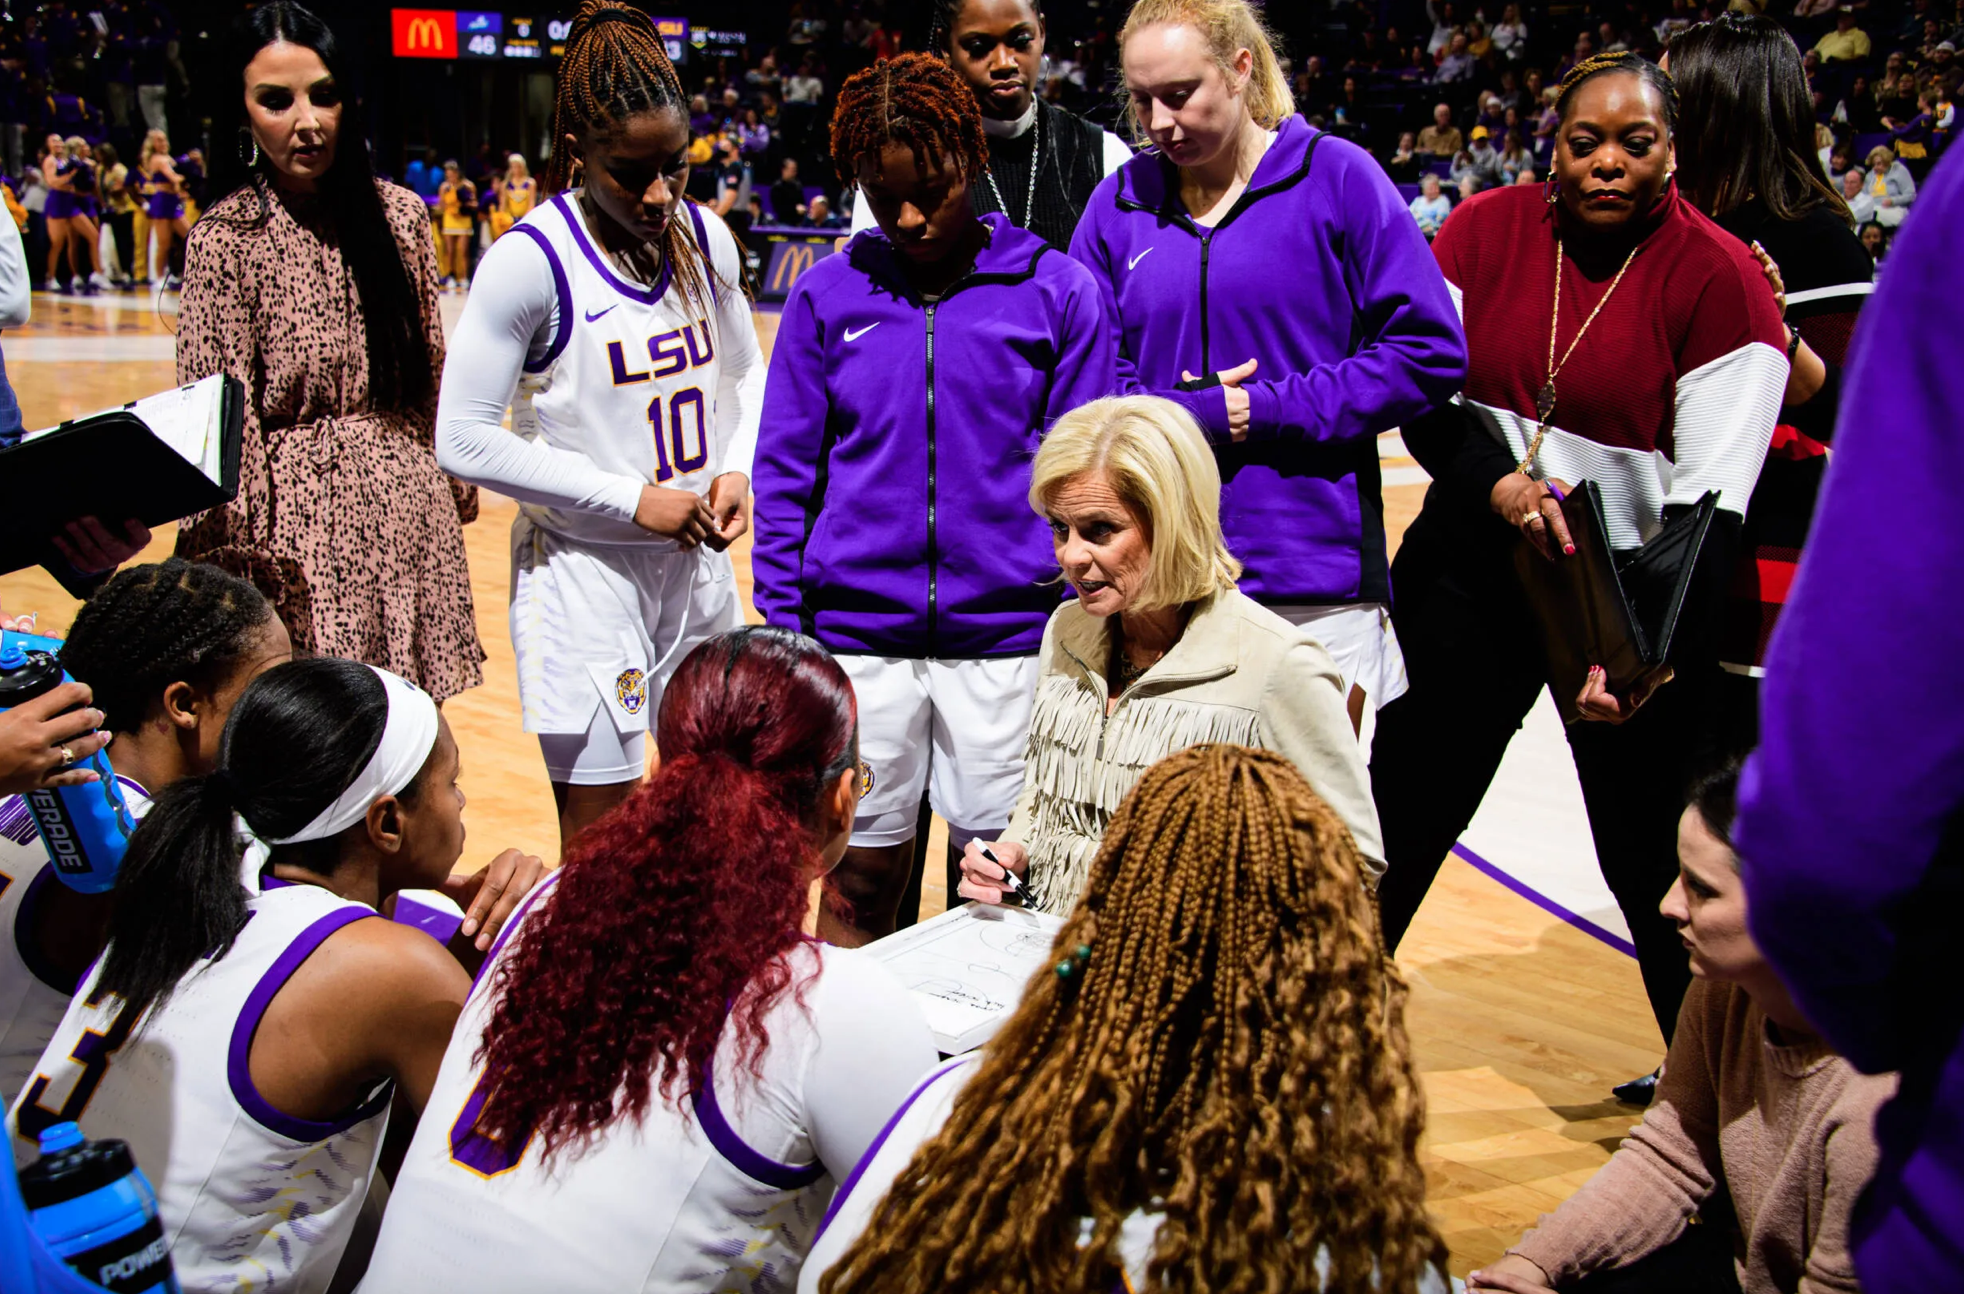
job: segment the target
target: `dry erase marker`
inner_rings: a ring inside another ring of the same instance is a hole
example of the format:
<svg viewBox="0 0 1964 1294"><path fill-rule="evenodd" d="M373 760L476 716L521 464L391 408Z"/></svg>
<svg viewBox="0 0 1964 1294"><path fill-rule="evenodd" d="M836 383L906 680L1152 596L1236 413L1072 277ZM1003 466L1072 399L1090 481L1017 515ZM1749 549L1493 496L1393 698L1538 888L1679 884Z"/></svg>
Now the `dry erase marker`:
<svg viewBox="0 0 1964 1294"><path fill-rule="evenodd" d="M1004 873L1004 882L1008 888L1009 894L1015 896L1018 902L1023 902L1024 884L992 851L986 844L981 844L979 852L983 858L1001 868Z"/></svg>

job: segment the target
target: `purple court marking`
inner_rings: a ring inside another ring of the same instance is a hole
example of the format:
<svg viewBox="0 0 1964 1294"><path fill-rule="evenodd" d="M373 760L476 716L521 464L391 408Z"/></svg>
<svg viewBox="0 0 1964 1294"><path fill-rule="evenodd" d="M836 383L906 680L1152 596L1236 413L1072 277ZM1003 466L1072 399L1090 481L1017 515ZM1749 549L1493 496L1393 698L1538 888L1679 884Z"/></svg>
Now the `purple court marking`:
<svg viewBox="0 0 1964 1294"><path fill-rule="evenodd" d="M1634 959L1637 953L1632 943L1567 908L1479 856L1462 841L1455 845L1455 851L1473 867L1515 893L1576 928Z"/></svg>

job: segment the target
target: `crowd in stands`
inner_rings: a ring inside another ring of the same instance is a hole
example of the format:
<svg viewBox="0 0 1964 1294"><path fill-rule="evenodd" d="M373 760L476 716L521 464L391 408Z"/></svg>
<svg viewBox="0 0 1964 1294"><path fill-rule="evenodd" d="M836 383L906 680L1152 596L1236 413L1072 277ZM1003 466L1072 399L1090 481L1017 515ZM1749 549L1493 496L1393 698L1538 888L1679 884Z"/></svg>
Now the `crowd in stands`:
<svg viewBox="0 0 1964 1294"><path fill-rule="evenodd" d="M52 0L19 8L0 18L0 193L25 237L29 265L38 284L64 291L94 292L111 286L134 286L170 274L172 233L181 234L199 209L205 168L198 148L171 148L193 142L196 124L181 107L189 87L177 22L167 7L152 0ZM160 212L154 236L151 210Z"/></svg>

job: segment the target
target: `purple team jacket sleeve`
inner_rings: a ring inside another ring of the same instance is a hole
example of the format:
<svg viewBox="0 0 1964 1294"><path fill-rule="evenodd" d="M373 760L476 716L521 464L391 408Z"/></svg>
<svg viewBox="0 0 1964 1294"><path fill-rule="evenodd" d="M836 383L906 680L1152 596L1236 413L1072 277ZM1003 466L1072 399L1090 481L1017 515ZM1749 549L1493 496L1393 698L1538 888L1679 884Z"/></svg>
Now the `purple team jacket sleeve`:
<svg viewBox="0 0 1964 1294"><path fill-rule="evenodd" d="M1762 741L1743 776L1737 828L1754 934L1809 1016L1858 1067L1873 1072L1897 1068L1903 1052L1891 981L1906 915L1949 821L1964 802L1964 617L1956 602L1956 580L1964 564L1964 447L1964 367L1957 363L1956 308L1964 289L1964 160L1940 167L1861 318L1844 387L1860 404L1843 412L1837 446L1797 578L1770 645L1762 701Z"/></svg>
<svg viewBox="0 0 1964 1294"><path fill-rule="evenodd" d="M1080 282L1064 294L1059 354L1048 393L1044 419L1045 432L1063 415L1088 402L1114 394L1119 353L1117 323L1109 297L1097 283Z"/></svg>
<svg viewBox="0 0 1964 1294"><path fill-rule="evenodd" d="M782 313L769 366L753 483L755 526L753 554L754 605L767 624L807 632L801 593L801 569L809 517L815 504L828 411L820 328L810 293L802 281L795 288Z"/></svg>
<svg viewBox="0 0 1964 1294"><path fill-rule="evenodd" d="M1388 178L1359 167L1342 171L1341 206L1345 214L1343 267L1346 285L1357 312L1360 344L1351 356L1298 373L1257 375L1244 386L1250 397L1249 439L1336 442L1371 437L1450 398L1463 386L1467 361L1467 343L1443 277L1428 245Z"/></svg>
<svg viewBox="0 0 1964 1294"><path fill-rule="evenodd" d="M1115 377L1111 392L1122 395L1149 394L1169 399L1185 408L1201 426L1211 442L1227 442L1231 436L1224 390L1217 386L1189 392L1172 389L1154 389L1141 379L1137 366L1118 343L1118 316L1107 244L1097 231L1106 209L1102 204L1094 204L1080 221L1074 233L1069 255L1091 271L1101 303L1102 311L1113 329L1113 369Z"/></svg>

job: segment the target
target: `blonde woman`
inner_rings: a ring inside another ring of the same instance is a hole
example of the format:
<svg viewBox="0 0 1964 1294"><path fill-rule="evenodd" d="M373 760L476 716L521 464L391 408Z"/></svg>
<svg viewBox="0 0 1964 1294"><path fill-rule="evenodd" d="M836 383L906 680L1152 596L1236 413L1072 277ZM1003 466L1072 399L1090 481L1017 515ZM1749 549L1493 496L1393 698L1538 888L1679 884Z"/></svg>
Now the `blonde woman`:
<svg viewBox="0 0 1964 1294"><path fill-rule="evenodd" d="M516 223L530 213L537 200L537 183L530 176L526 158L514 152L508 157L506 174L496 191L497 203L489 213L492 238L494 242Z"/></svg>
<svg viewBox="0 0 1964 1294"><path fill-rule="evenodd" d="M1445 281L1398 192L1375 159L1354 144L1311 128L1295 111L1272 44L1248 0L1138 0L1120 33L1121 59L1136 139L1152 148L1102 181L1074 235L1070 253L1092 269L1120 319L1119 390L1164 395L1185 407L1205 429L1228 482L1222 507L1229 541L1247 568L1244 591L1291 622L1309 629L1336 659L1354 726L1405 689L1404 669L1388 613L1390 591L1375 437L1451 397L1465 377L1465 342Z"/></svg>
<svg viewBox="0 0 1964 1294"><path fill-rule="evenodd" d="M182 176L177 172L169 150L168 137L160 130L152 130L147 134L141 151L138 172L141 182L147 185L146 210L147 228L155 237L155 246L147 266L154 276L169 281L172 277L169 268L172 243L188 238L190 225L185 208Z"/></svg>
<svg viewBox="0 0 1964 1294"><path fill-rule="evenodd" d="M982 856L982 842L967 843L960 895L998 903L1006 890L1005 867L1028 881L1038 908L1065 914L1083 892L1107 824L1148 766L1200 742L1226 742L1272 750L1289 759L1354 836L1368 879L1382 875L1382 849L1365 764L1345 710L1341 678L1330 654L1318 642L1237 590L1240 565L1222 538L1220 472L1200 428L1181 407L1163 398L1137 396L1094 400L1059 419L1036 454L1029 505L1049 522L1057 561L1077 598L1053 612L1043 636L1024 782L1009 827L991 849L1000 865Z"/></svg>
<svg viewBox="0 0 1964 1294"><path fill-rule="evenodd" d="M1403 1022L1405 987L1380 947L1363 879L1368 870L1342 821L1277 754L1210 744L1173 755L1146 772L1113 822L1093 869L1091 890L1054 942L1055 974L1038 975L1001 1033L983 1051L947 1063L920 1085L843 1186L799 1277L799 1294L899 1294L935 1288L1017 1294L1058 1291L1268 1290L1445 1294L1445 1247L1425 1214L1425 1181L1416 1156L1424 1111Z"/></svg>

